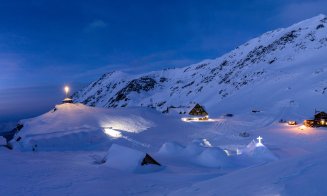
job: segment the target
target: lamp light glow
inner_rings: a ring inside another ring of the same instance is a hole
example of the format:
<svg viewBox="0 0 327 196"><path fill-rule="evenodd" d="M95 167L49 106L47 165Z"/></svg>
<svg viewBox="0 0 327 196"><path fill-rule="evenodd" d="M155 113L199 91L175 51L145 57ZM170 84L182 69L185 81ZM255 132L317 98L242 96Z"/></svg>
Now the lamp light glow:
<svg viewBox="0 0 327 196"><path fill-rule="evenodd" d="M66 94L66 98L68 98L68 94L70 89L69 86L65 86L64 89L64 90Z"/></svg>
<svg viewBox="0 0 327 196"><path fill-rule="evenodd" d="M305 130L306 128L306 126L304 125L302 125L298 128L301 130Z"/></svg>
<svg viewBox="0 0 327 196"><path fill-rule="evenodd" d="M320 125L325 125L325 121L326 120L322 119L321 118Z"/></svg>

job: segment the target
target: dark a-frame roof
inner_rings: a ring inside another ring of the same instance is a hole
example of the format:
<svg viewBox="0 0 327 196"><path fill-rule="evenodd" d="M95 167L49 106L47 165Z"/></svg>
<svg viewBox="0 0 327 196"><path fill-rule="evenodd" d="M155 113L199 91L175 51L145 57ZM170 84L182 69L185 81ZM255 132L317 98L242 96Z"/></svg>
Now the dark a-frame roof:
<svg viewBox="0 0 327 196"><path fill-rule="evenodd" d="M208 114L202 106L198 104L196 104L193 109L189 112L189 115L200 116L207 116Z"/></svg>

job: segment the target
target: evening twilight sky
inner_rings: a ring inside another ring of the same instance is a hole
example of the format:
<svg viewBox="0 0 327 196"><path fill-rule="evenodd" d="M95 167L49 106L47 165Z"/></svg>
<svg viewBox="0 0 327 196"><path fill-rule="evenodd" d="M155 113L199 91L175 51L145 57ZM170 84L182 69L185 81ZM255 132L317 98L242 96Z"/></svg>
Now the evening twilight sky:
<svg viewBox="0 0 327 196"><path fill-rule="evenodd" d="M131 73L139 73L171 67L180 67L189 65L205 59L218 57L250 39L255 37L267 31L286 26L317 15L327 13L327 1L321 0L230 0L222 1L200 0L196 1L148 0L86 1L82 0L70 1L12 0L0 2L0 121L15 120L35 116L50 109L64 97L62 87L66 84L71 85L72 89L76 90L86 85L104 73L115 70L119 70Z"/></svg>

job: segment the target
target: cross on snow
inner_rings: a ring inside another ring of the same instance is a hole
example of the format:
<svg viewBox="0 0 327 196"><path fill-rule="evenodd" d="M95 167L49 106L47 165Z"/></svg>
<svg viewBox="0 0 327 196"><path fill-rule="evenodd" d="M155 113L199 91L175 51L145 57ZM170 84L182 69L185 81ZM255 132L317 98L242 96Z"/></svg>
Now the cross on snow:
<svg viewBox="0 0 327 196"><path fill-rule="evenodd" d="M263 138L260 136L257 138L259 144L262 144L262 142L261 142Z"/></svg>

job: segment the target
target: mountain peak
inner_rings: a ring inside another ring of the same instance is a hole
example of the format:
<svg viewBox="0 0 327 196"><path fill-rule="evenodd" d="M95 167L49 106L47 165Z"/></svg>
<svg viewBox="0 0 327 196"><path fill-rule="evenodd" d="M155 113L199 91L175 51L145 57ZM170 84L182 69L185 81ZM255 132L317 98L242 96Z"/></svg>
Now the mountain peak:
<svg viewBox="0 0 327 196"><path fill-rule="evenodd" d="M215 106L223 100L235 95L241 90L249 88L255 88L261 83L277 81L290 71L284 68L292 69L294 73L299 68L303 69L303 65L298 62L306 62L305 67L307 73L313 73L315 68L311 63L323 58L327 49L327 17L322 14L287 27L267 32L256 38L252 39L228 53L214 60L205 60L200 62L183 68L166 70L154 72L133 76L134 75L127 76L119 72L110 73L101 78L84 89L75 94L74 98L75 102L81 102L88 105L106 107L117 107L138 106L153 107L161 111L166 112L177 110L182 113L186 112L194 102L200 103L206 106ZM313 86L309 88L314 89L318 87ZM307 65L310 58L310 66ZM289 78L295 78L292 74Z"/></svg>
<svg viewBox="0 0 327 196"><path fill-rule="evenodd" d="M311 18L312 19L318 20L316 19L321 20L322 20L326 18L327 18L327 16L324 14L320 14L316 16ZM309 18L309 20L310 20L310 19Z"/></svg>
<svg viewBox="0 0 327 196"><path fill-rule="evenodd" d="M318 26L316 25L325 24L327 23L327 16L323 14L320 14L318 15L308 19L306 19L297 23L294 23L296 24L290 26L289 28L315 28Z"/></svg>

